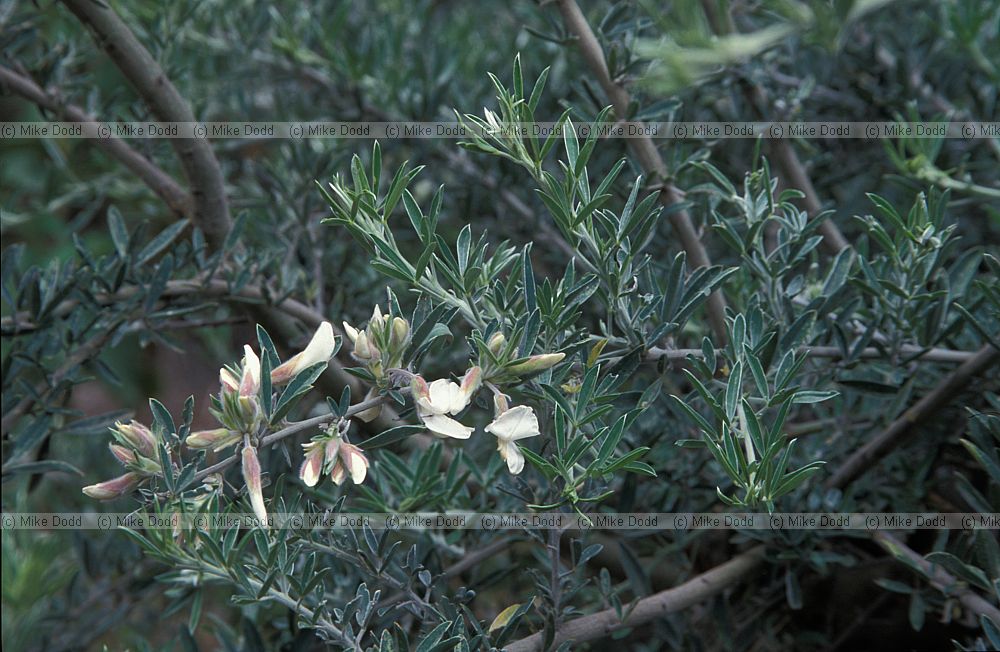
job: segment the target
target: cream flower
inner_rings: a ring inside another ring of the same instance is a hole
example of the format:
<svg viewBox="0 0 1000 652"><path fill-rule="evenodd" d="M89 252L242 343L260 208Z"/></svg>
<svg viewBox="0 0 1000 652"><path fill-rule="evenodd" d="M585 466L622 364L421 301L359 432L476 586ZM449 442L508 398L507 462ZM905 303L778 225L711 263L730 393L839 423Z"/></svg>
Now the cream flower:
<svg viewBox="0 0 1000 652"><path fill-rule="evenodd" d="M457 415L467 406L481 381L481 371L479 367L473 367L467 371L461 385L445 379L436 380L428 385L423 378L415 376L412 387L418 415L426 427L438 437L449 437L459 439L469 439L474 429L464 425L447 415Z"/></svg>
<svg viewBox="0 0 1000 652"><path fill-rule="evenodd" d="M273 384L279 385L289 382L301 371L313 365L323 362L328 362L333 355L336 348L336 341L332 326L329 322L324 321L319 326L305 349L271 371L271 379Z"/></svg>
<svg viewBox="0 0 1000 652"><path fill-rule="evenodd" d="M495 410L495 419L484 429L497 437L498 441L498 450L501 456L507 463L510 473L517 475L524 469L524 457L515 441L539 435L540 431L538 421L533 409L527 406L517 406L510 408L504 395L498 394L494 396Z"/></svg>
<svg viewBox="0 0 1000 652"><path fill-rule="evenodd" d="M339 486L343 483L349 473L354 484L360 484L365 480L369 464L367 459L359 447L342 441L337 450L338 457L330 473L331 480Z"/></svg>
<svg viewBox="0 0 1000 652"><path fill-rule="evenodd" d="M306 486L311 487L315 486L319 481L324 461L324 449L323 442L319 441L313 441L302 445L305 450L305 458L300 468L299 476L302 481Z"/></svg>

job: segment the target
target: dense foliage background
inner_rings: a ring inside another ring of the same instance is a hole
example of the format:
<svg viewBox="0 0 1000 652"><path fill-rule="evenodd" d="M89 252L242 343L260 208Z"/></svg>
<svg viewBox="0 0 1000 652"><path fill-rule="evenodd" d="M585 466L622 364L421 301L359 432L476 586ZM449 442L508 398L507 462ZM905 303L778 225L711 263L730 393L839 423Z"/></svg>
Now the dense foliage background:
<svg viewBox="0 0 1000 652"><path fill-rule="evenodd" d="M106 450L113 422L133 418L153 427L177 467L106 507L118 512L197 495L207 511L248 504L238 464L213 488L195 473L235 451L194 453L180 444L186 433L218 426L210 410L223 364L238 366L247 342L271 365L301 350L322 321L366 325L376 304L412 327L399 366L430 379L457 378L475 363L516 403L533 406L542 434L525 442L526 470L511 476L484 427L495 412L486 386L461 420L480 429L468 442L432 440L420 428L384 431L423 420L400 377L375 368L348 341L288 416L302 420L380 395L388 398L380 416L349 431L371 463L366 483L307 487L298 480L301 448L319 429L304 429L260 454L268 505L315 510L528 510L527 504L571 511L699 512L715 510L1000 512L1000 434L997 362L1000 337L1000 139L598 140L566 136L549 144L504 140L404 139L220 140L188 152L172 140L128 140L125 153L90 140L3 140L0 167L2 234L3 508L5 512L104 510L79 490L122 472ZM15 0L0 7L0 114L7 120L172 120L185 113L143 83L162 72L199 121L442 120L556 121L899 120L998 121L1000 4L994 1L620 2L465 3L442 0L262 4L243 1L112 2ZM3 649L164 649L477 648L627 645L629 649L987 649L1000 646L1000 551L994 530L898 533L782 532L402 532L383 535L268 532L139 533L12 531L3 532ZM521 357L557 352L566 358L534 375L511 372ZM723 564L710 596L690 597L684 583ZM632 609L635 619L611 635L585 618L607 609L614 623ZM499 359L490 344L498 330L513 344Z"/></svg>

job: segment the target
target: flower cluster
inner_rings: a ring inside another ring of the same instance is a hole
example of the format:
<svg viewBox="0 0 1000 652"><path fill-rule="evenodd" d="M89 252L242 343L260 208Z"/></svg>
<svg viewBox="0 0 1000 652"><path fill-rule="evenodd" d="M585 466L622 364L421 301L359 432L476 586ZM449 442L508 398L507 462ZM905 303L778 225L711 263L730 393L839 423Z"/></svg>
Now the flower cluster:
<svg viewBox="0 0 1000 652"><path fill-rule="evenodd" d="M369 463L360 448L346 441L337 428L331 428L331 430L303 445L305 457L299 472L300 479L306 486L313 487L319 482L322 474L326 473L335 484L339 486L350 476L354 484L360 484L365 480Z"/></svg>
<svg viewBox="0 0 1000 652"><path fill-rule="evenodd" d="M111 430L115 441L108 446L114 457L125 466L127 472L120 476L97 484L86 486L82 490L87 496L100 500L111 500L122 496L132 491L145 479L160 472L161 468L158 451L159 441L150 428L136 420L126 424L118 422Z"/></svg>
<svg viewBox="0 0 1000 652"><path fill-rule="evenodd" d="M477 365L467 370L460 383L441 378L429 383L421 376L415 375L411 382L411 390L418 416L424 425L433 435L443 438L468 439L475 430L455 419L469 404L475 394L484 382L484 369ZM506 462L510 473L519 474L524 468L524 457L515 441L540 435L538 419L530 406L509 407L509 399L490 382L489 387L494 391L494 420L484 429L498 438L498 452ZM486 363L490 377L509 379L542 372L564 359L562 353L544 354L510 360L513 354L506 348L506 341L502 333L495 333L488 343L490 355Z"/></svg>

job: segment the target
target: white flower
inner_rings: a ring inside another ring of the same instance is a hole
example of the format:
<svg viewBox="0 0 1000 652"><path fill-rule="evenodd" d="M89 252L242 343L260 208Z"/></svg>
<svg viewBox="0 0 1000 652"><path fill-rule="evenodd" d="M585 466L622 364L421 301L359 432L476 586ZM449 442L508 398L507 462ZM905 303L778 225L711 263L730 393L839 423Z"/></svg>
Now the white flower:
<svg viewBox="0 0 1000 652"><path fill-rule="evenodd" d="M456 383L443 379L436 380L429 384L417 375L412 382L413 395L416 403L418 415L428 429L437 436L461 439L468 439L474 429L466 426L446 415L456 415L466 407L471 397L471 392Z"/></svg>
<svg viewBox="0 0 1000 652"><path fill-rule="evenodd" d="M270 372L272 383L278 385L287 383L303 370L313 365L323 362L328 362L333 355L336 348L336 342L332 327L329 322L324 321L317 329L306 348Z"/></svg>
<svg viewBox="0 0 1000 652"><path fill-rule="evenodd" d="M539 435L540 431L537 418L532 408L525 406L508 407L506 397L500 394L494 396L495 408L495 419L484 429L497 437L498 441L498 450L501 456L507 463L510 473L517 475L524 469L524 457L515 441Z"/></svg>

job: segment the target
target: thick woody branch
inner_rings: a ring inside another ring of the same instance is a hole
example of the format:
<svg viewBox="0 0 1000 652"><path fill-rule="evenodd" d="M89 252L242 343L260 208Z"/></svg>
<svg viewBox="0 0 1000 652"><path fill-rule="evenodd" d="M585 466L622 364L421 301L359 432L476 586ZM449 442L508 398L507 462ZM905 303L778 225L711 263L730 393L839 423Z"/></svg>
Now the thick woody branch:
<svg viewBox="0 0 1000 652"><path fill-rule="evenodd" d="M553 648L568 640L576 644L603 638L624 627L636 627L699 603L723 591L754 571L764 561L764 548L760 545L678 586L652 595L639 601L623 623L613 608L565 622L556 631ZM529 652L543 649L543 633L540 632L511 643L504 647L505 652Z"/></svg>
<svg viewBox="0 0 1000 652"><path fill-rule="evenodd" d="M627 119L630 100L628 91L612 79L600 44L575 0L559 0L558 5L567 29L576 37L582 56L596 79L613 105L619 119ZM648 176L664 184L659 195L660 202L668 209L683 200L683 194L672 184L667 182L668 170L652 139L647 136L629 139L629 145L634 156ZM690 262L697 267L710 266L711 261L687 210L671 210L669 218L679 237ZM708 317L717 341L722 343L726 342L725 300L720 291L716 291L710 296L707 307Z"/></svg>
<svg viewBox="0 0 1000 652"><path fill-rule="evenodd" d="M934 417L939 410L946 406L951 399L966 388L973 379L993 367L1000 359L1000 352L988 343L945 378L930 392L893 422L889 427L852 454L826 482L826 488L842 488L861 475L912 434L917 424Z"/></svg>
<svg viewBox="0 0 1000 652"><path fill-rule="evenodd" d="M97 42L136 90L159 120L166 122L196 122L192 110L145 47L141 44L129 28L107 4L90 0L62 0L71 12L92 31ZM179 158L194 200L194 221L202 230L210 244L217 246L223 242L231 227L223 176L209 141L202 139L170 139L171 144Z"/></svg>
<svg viewBox="0 0 1000 652"><path fill-rule="evenodd" d="M95 145L130 170L163 200L172 211L179 216L188 218L192 217L192 201L190 196L172 177L119 138L113 136L106 139L97 139L93 141ZM0 85L8 89L67 122L96 122L97 118L70 104L63 103L55 94L47 92L28 77L6 67L0 65Z"/></svg>

